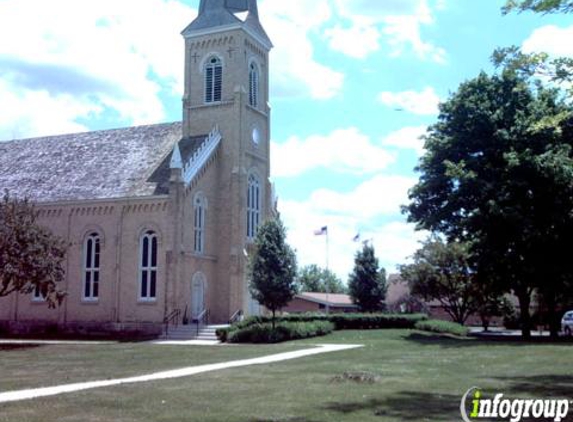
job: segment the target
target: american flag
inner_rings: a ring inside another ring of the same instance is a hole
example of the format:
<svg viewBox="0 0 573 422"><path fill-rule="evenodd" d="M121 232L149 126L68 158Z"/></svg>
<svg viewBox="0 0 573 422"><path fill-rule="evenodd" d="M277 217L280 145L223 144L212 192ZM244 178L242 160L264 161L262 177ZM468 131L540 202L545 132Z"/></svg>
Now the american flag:
<svg viewBox="0 0 573 422"><path fill-rule="evenodd" d="M314 231L314 235L318 236L325 235L328 233L328 228L329 227L325 226L318 230L316 230Z"/></svg>

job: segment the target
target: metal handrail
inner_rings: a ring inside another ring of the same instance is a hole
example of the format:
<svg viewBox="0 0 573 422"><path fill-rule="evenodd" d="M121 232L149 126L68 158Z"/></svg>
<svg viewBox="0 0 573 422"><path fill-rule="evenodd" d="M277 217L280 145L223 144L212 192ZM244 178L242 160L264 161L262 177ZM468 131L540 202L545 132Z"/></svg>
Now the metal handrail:
<svg viewBox="0 0 573 422"><path fill-rule="evenodd" d="M208 324L209 316L210 313L208 309L204 309L194 320L196 324L196 331L197 337L199 334L200 326Z"/></svg>
<svg viewBox="0 0 573 422"><path fill-rule="evenodd" d="M229 320L229 324L231 325L236 322L238 322L243 315L243 313L242 309L238 309L240 310L235 311L235 313L231 316Z"/></svg>
<svg viewBox="0 0 573 422"><path fill-rule="evenodd" d="M175 322L174 326L177 326L179 322L179 318L181 313L181 309L175 309L163 319L166 326L165 329L165 333L168 334L170 322L171 324L174 320Z"/></svg>

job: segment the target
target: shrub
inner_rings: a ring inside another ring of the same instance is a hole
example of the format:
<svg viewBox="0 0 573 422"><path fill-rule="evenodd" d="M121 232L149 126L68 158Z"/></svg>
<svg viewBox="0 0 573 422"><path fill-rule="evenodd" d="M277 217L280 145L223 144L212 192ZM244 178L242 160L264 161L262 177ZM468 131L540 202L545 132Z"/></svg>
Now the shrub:
<svg viewBox="0 0 573 422"><path fill-rule="evenodd" d="M427 331L436 333L447 334L451 334L459 336L467 336L468 332L468 328L460 324L454 322L438 320L428 320L424 321L420 321L415 324L415 328L419 330Z"/></svg>
<svg viewBox="0 0 573 422"><path fill-rule="evenodd" d="M254 323L248 326L240 328L234 326L224 330L219 330L217 334L220 340L232 343L274 343L286 341L313 337L325 335L331 333L334 329L334 325L327 321L299 322L283 322L276 323L274 331L271 323Z"/></svg>
<svg viewBox="0 0 573 422"><path fill-rule="evenodd" d="M386 314L378 313L364 314L360 313L354 314L308 314L296 314L281 316L277 318L277 322L304 322L327 321L332 322L335 326L335 330L352 329L376 329L399 328L413 328L418 321L426 320L428 315L422 314ZM245 328L255 324L264 324L271 321L271 317L261 316L254 316L233 325L233 328Z"/></svg>

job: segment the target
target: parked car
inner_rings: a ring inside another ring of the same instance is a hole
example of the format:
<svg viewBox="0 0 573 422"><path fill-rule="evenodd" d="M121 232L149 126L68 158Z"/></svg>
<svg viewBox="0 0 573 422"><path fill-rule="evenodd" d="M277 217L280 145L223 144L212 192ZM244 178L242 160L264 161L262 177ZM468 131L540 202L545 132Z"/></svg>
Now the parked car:
<svg viewBox="0 0 573 422"><path fill-rule="evenodd" d="M561 324L562 330L567 336L571 336L573 332L573 311L569 311L564 314L564 315L561 321Z"/></svg>

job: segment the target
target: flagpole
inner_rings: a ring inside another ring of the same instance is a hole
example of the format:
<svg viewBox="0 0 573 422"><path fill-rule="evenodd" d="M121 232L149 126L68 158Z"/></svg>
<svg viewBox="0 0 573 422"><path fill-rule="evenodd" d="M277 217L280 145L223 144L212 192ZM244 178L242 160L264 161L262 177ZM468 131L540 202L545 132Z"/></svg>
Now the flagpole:
<svg viewBox="0 0 573 422"><path fill-rule="evenodd" d="M329 266L329 232L327 227L326 236L326 268L327 272L326 276L328 276ZM328 316L329 312L329 290L328 281L329 280L325 279L326 299L326 313Z"/></svg>

